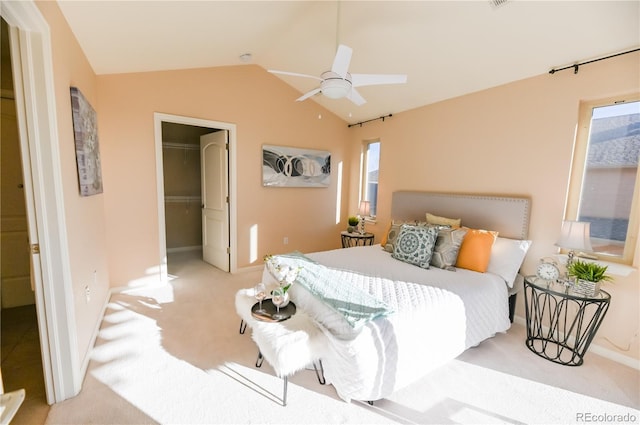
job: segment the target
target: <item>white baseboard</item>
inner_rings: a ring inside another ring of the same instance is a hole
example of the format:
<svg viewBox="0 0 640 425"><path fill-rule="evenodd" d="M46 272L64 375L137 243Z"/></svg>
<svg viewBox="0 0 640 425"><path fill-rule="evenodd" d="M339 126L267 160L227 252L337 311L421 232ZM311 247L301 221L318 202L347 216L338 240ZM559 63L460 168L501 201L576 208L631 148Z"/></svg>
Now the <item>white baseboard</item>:
<svg viewBox="0 0 640 425"><path fill-rule="evenodd" d="M109 289L107 292L106 298L104 299L102 308L99 317L99 319L95 325L91 335L89 343L88 348L82 360L80 367L80 372L79 376L80 382L77 388L81 388L86 375L91 358L91 354L95 346L100 329L104 319L105 313L111 298L112 293L112 289Z"/></svg>
<svg viewBox="0 0 640 425"><path fill-rule="evenodd" d="M236 270L235 274L252 272L257 271L263 270L264 266L263 264L259 264L261 265L249 266L240 268Z"/></svg>
<svg viewBox="0 0 640 425"><path fill-rule="evenodd" d="M612 350L593 343L589 347L588 351L601 356L608 359L632 368L640 371L640 360L624 355ZM526 327L526 323L525 318L518 316L514 316L514 322ZM546 327L545 330L549 330Z"/></svg>

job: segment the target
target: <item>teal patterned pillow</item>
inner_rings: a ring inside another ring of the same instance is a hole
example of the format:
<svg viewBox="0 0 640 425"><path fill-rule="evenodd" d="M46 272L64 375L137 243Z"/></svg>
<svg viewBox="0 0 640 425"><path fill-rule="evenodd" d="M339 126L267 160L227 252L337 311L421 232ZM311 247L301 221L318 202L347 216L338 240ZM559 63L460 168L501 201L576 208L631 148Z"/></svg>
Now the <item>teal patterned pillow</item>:
<svg viewBox="0 0 640 425"><path fill-rule="evenodd" d="M467 230L466 228L460 228L456 229L443 229L439 230L432 258L431 259L431 265L440 268L452 271L456 271L455 265L458 256L459 250Z"/></svg>
<svg viewBox="0 0 640 425"><path fill-rule="evenodd" d="M444 225L440 225L430 224L426 222L418 221L405 221L393 220L389 229L387 233L387 237L385 245L383 247L384 250L390 253L394 252L396 241L400 233L401 227L406 224L407 225L434 227L438 229L446 228L450 228L450 226Z"/></svg>
<svg viewBox="0 0 640 425"><path fill-rule="evenodd" d="M395 242L392 257L401 261L418 266L422 268L428 269L435 245L437 237L438 231L437 227L425 226L416 226L403 224L401 227L400 232Z"/></svg>

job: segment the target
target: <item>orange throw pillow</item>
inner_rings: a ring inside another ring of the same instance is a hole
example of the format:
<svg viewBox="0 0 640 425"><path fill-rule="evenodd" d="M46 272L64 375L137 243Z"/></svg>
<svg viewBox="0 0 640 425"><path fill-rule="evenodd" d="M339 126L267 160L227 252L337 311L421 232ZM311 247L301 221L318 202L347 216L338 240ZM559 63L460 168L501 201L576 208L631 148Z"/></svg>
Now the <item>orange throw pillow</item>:
<svg viewBox="0 0 640 425"><path fill-rule="evenodd" d="M384 248L387 242L388 238L388 234L391 229L392 223L391 221L383 235L381 242L381 246Z"/></svg>
<svg viewBox="0 0 640 425"><path fill-rule="evenodd" d="M456 263L456 267L462 268L483 273L486 272L490 260L492 247L498 235L498 232L476 229L469 229L466 234L462 242Z"/></svg>

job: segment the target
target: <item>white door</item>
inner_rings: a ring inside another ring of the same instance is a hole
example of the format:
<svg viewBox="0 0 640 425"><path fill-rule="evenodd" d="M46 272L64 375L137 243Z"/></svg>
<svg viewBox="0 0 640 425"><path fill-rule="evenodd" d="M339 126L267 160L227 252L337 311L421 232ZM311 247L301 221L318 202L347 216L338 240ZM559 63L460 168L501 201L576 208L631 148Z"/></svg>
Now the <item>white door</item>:
<svg viewBox="0 0 640 425"><path fill-rule="evenodd" d="M228 180L228 130L223 130L200 136L201 154L201 166L202 226L203 260L208 263L226 272L230 271L229 236Z"/></svg>
<svg viewBox="0 0 640 425"><path fill-rule="evenodd" d="M35 304L34 286L31 280L30 263L31 259L24 185L24 180L21 160L19 130L17 121L15 100L6 98L1 98L1 132L0 179L1 185L0 232L2 269L0 273L1 289L1 308L8 308Z"/></svg>

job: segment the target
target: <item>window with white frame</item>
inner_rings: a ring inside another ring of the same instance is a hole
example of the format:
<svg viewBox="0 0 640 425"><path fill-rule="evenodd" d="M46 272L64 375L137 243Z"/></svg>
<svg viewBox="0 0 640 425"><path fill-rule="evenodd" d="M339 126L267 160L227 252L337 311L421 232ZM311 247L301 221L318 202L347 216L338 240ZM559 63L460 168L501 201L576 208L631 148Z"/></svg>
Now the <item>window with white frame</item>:
<svg viewBox="0 0 640 425"><path fill-rule="evenodd" d="M379 140L364 142L362 156L362 169L363 173L362 178L361 194L360 195L361 201L369 201L370 216L374 218L377 214L378 180L379 169L380 149L380 144Z"/></svg>
<svg viewBox="0 0 640 425"><path fill-rule="evenodd" d="M638 166L640 151L640 93L635 95L581 103L571 177L566 219L589 222L591 231L591 243L594 253L601 259L630 264L633 259L636 237L638 232L639 188Z"/></svg>

